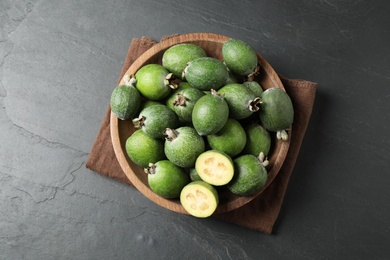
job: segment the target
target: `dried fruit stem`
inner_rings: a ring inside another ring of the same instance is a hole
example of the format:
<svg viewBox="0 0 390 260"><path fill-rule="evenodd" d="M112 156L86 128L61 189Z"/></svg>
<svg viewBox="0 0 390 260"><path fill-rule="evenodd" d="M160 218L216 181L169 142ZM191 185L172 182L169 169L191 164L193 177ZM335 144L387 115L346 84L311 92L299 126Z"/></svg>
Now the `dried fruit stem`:
<svg viewBox="0 0 390 260"><path fill-rule="evenodd" d="M144 172L148 174L155 174L156 172L156 168L155 164L151 163L150 162L147 168L144 168Z"/></svg>
<svg viewBox="0 0 390 260"><path fill-rule="evenodd" d="M124 75L123 79L126 86L135 86L136 80L134 76L132 75L127 74L125 75Z"/></svg>
<svg viewBox="0 0 390 260"><path fill-rule="evenodd" d="M166 135L166 140L171 141L178 137L179 133L179 132L174 129L168 128L166 128L164 132L164 135Z"/></svg>
<svg viewBox="0 0 390 260"><path fill-rule="evenodd" d="M176 98L173 102L173 105L178 106L185 106L186 100L187 100L186 97L179 93Z"/></svg>
<svg viewBox="0 0 390 260"><path fill-rule="evenodd" d="M132 120L133 123L135 128L141 128L144 124L145 118L146 120L145 116L142 116L138 118Z"/></svg>
<svg viewBox="0 0 390 260"><path fill-rule="evenodd" d="M279 130L281 131L277 131L276 135L278 140L280 140L280 139L284 141L287 141L289 137L289 136L286 130Z"/></svg>
<svg viewBox="0 0 390 260"><path fill-rule="evenodd" d="M261 99L258 97L257 96L254 100L250 100L248 103L249 110L253 112L255 112L259 110L260 109Z"/></svg>

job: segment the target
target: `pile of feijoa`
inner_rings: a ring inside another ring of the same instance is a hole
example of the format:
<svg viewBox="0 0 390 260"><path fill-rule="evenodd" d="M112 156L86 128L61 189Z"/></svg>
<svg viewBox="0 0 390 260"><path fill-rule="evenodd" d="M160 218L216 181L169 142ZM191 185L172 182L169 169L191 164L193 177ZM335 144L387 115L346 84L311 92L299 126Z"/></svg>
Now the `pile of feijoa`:
<svg viewBox="0 0 390 260"><path fill-rule="evenodd" d="M132 161L146 171L150 188L158 195L170 199L180 199L181 204L188 213L197 217L208 217L216 210L219 200L217 187L223 186L236 195L249 196L261 190L267 181L267 157L271 151L273 133L279 139L285 140L289 139L287 131L293 123L294 111L290 97L280 88L272 87L265 90L254 80L259 70L257 53L246 43L236 39L229 39L222 46L223 61L209 56L200 46L190 43L177 44L167 49L163 54L161 64L149 64L142 67L133 76L125 75L125 84L114 88L110 102L112 112L121 120L132 120L137 129L126 141L126 153Z"/></svg>

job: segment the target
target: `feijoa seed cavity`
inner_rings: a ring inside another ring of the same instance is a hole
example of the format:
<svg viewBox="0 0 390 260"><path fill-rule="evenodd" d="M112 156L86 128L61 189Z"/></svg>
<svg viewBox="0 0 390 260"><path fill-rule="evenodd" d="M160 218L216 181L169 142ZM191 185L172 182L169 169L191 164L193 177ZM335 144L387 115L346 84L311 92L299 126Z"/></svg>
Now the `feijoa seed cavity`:
<svg viewBox="0 0 390 260"><path fill-rule="evenodd" d="M228 193L232 196L256 196L264 187L268 180L268 171L274 163L267 160L275 151L276 143L289 138L289 132L294 120L294 107L289 95L282 89L270 86L263 89L260 71L264 71L259 66L258 55L250 45L239 39L231 39L224 42L213 57L195 42L182 43L171 46L164 51L159 62L146 64L138 69L134 75L125 75L124 83L113 90L110 101L112 113L122 120L130 120L136 129L128 138L125 146L128 157L134 164L144 169L150 190L163 198L180 202L185 211L194 217L203 218L213 215L219 206L221 192Z"/></svg>

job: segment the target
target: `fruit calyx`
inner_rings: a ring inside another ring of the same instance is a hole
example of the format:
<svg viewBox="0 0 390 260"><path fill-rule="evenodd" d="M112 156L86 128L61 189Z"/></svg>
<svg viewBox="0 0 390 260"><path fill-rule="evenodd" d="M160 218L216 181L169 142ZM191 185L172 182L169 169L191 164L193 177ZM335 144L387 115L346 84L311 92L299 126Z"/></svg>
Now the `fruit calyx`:
<svg viewBox="0 0 390 260"><path fill-rule="evenodd" d="M156 172L156 165L152 163L149 163L148 167L146 168L144 168L144 172L148 174L155 174Z"/></svg>
<svg viewBox="0 0 390 260"><path fill-rule="evenodd" d="M142 115L141 117L133 119L132 121L134 125L135 128L141 128L144 124L146 118L144 118L146 117Z"/></svg>
<svg viewBox="0 0 390 260"><path fill-rule="evenodd" d="M173 102L173 105L176 106L185 106L185 102L186 104L187 99L186 97L179 93L178 93L176 98Z"/></svg>
<svg viewBox="0 0 390 260"><path fill-rule="evenodd" d="M253 81L255 76L257 76L259 73L260 67L258 66L257 65L253 72L248 75L247 77L247 81Z"/></svg>
<svg viewBox="0 0 390 260"><path fill-rule="evenodd" d="M286 130L279 130L278 132L277 130L276 136L278 140L287 141L289 138L289 136Z"/></svg>
<svg viewBox="0 0 390 260"><path fill-rule="evenodd" d="M123 80L125 85L128 86L135 86L136 82L136 80L134 76L135 75L131 75L127 74L125 76L124 74Z"/></svg>
<svg viewBox="0 0 390 260"><path fill-rule="evenodd" d="M172 141L178 137L179 133L177 130L169 128L166 128L163 134L166 135L166 140L171 141Z"/></svg>
<svg viewBox="0 0 390 260"><path fill-rule="evenodd" d="M178 84L175 82L175 78L173 74L174 73L171 73L167 74L167 75L164 80L164 84L167 86L168 86L172 89L176 89L178 88Z"/></svg>
<svg viewBox="0 0 390 260"><path fill-rule="evenodd" d="M211 89L210 92L211 90L211 94L220 98L224 98L224 94L221 94L216 91L217 90Z"/></svg>
<svg viewBox="0 0 390 260"><path fill-rule="evenodd" d="M249 109L251 112L255 112L259 111L260 107L261 102L262 103L260 98L258 97L254 98L256 99L250 100L249 99L248 105Z"/></svg>
<svg viewBox="0 0 390 260"><path fill-rule="evenodd" d="M264 152L260 152L259 156L258 157L259 162L265 167L269 165L269 161L267 157L265 156Z"/></svg>

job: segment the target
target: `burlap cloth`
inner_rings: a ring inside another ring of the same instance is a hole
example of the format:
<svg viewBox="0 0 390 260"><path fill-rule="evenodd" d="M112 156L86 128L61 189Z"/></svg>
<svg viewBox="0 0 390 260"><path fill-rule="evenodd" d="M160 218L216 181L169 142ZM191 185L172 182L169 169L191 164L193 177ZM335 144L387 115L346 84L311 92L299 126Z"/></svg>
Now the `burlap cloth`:
<svg viewBox="0 0 390 260"><path fill-rule="evenodd" d="M295 116L290 146L286 159L279 173L274 180L262 194L251 202L240 208L223 214L215 215L215 217L248 228L271 234L272 230L281 208L290 177L298 155L308 124L311 114L315 97L317 83L302 80L288 79L280 75L283 84L286 90L293 102L295 112ZM131 185L131 184L122 170L116 158L111 140L110 131L110 108L108 107L101 126L92 148L87 162L86 167L98 173ZM130 66L141 54L158 42L146 37L133 39L129 48L119 79L119 81Z"/></svg>

